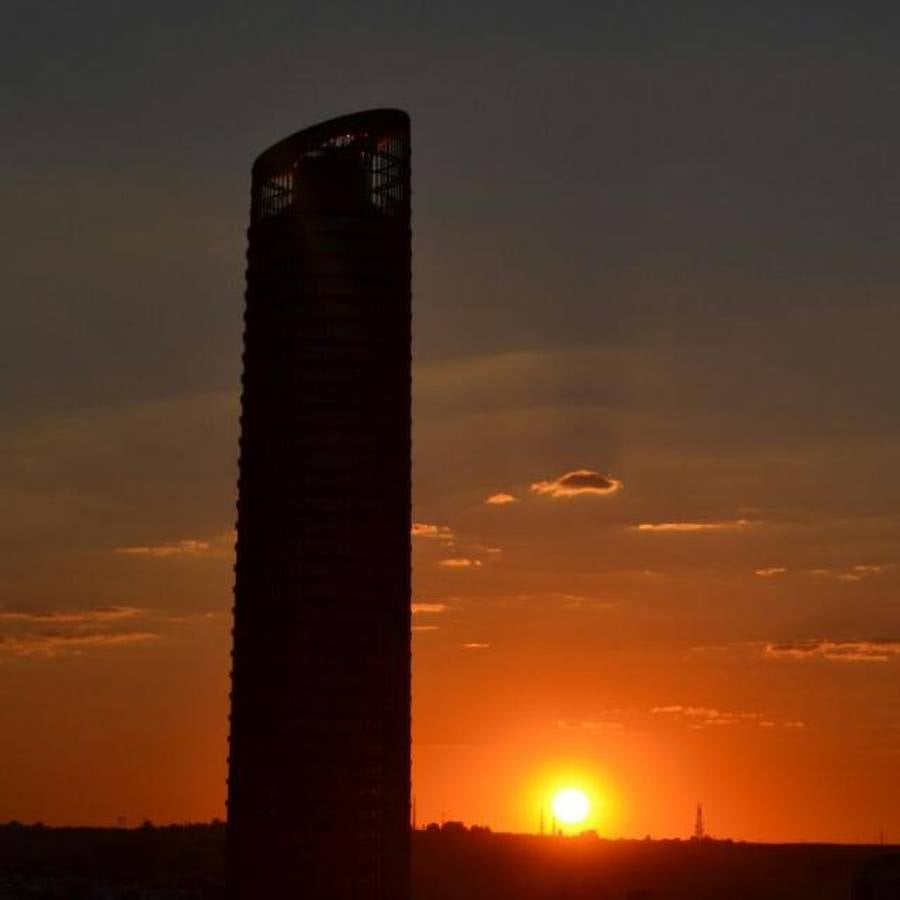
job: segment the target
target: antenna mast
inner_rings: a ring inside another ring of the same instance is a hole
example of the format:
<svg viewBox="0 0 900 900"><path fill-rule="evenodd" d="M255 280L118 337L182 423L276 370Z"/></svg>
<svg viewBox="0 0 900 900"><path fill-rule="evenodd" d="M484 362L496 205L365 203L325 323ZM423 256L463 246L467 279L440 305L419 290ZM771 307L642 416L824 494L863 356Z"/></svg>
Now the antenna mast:
<svg viewBox="0 0 900 900"><path fill-rule="evenodd" d="M707 838L705 827L702 804L698 803L696 811L693 840L697 841L701 841Z"/></svg>

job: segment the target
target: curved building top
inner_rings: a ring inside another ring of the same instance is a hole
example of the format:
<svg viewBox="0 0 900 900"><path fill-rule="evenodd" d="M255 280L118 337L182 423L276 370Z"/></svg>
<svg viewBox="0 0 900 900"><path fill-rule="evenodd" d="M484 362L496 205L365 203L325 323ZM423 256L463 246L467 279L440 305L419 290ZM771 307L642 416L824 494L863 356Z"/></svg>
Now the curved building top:
<svg viewBox="0 0 900 900"><path fill-rule="evenodd" d="M328 120L300 131L278 142L259 155L253 164L251 223L276 215L294 205L298 195L305 162L332 155L351 156L363 165L370 201L374 207L389 215L399 212L409 205L409 116L400 109L383 108L363 111Z"/></svg>

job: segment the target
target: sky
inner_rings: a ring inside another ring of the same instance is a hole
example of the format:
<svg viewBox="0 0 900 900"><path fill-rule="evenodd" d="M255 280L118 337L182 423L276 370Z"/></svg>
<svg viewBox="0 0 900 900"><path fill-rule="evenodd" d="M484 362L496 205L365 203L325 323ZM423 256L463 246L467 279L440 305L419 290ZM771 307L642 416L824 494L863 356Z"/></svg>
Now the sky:
<svg viewBox="0 0 900 900"><path fill-rule="evenodd" d="M8 0L0 7L0 191L4 281L0 362L0 817L61 825L223 818L243 274L252 158L278 138L322 119L378 105L406 108L413 121L414 464L414 782L419 822L456 818L505 830L534 831L555 787L581 785L594 801L589 825L609 837L687 836L701 800L711 834L754 840L900 840L900 494L896 338L900 324L897 8L889 4L696 2L512 3L191 2Z"/></svg>

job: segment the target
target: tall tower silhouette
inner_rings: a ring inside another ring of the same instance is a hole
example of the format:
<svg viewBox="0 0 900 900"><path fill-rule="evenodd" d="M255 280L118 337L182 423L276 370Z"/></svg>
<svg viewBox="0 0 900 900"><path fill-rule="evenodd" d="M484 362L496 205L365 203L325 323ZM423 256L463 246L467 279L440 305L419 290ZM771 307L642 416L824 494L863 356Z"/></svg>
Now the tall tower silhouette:
<svg viewBox="0 0 900 900"><path fill-rule="evenodd" d="M329 121L295 134L265 151L253 165L247 270L228 789L227 890L230 900L302 897L307 900L403 900L409 896L410 644L410 221L409 119L398 110L373 110Z"/></svg>

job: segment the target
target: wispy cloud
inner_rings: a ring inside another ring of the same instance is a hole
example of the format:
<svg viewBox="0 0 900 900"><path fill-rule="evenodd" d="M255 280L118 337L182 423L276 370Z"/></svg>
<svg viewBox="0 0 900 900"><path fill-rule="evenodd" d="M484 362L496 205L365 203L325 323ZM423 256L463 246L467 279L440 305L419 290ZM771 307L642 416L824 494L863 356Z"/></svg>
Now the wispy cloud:
<svg viewBox="0 0 900 900"><path fill-rule="evenodd" d="M413 522L411 529L411 536L415 538L437 539L452 540L454 536L452 529L448 526L419 522Z"/></svg>
<svg viewBox="0 0 900 900"><path fill-rule="evenodd" d="M467 642L460 644L460 648L472 650L487 649L491 647L490 643L482 642Z"/></svg>
<svg viewBox="0 0 900 900"><path fill-rule="evenodd" d="M777 577L786 573L787 569L783 567L767 567L754 570L756 571L753 573L760 577L769 578Z"/></svg>
<svg viewBox="0 0 900 900"><path fill-rule="evenodd" d="M654 706L650 711L651 715L661 716L683 720L692 728L696 728L731 726L756 722L764 718L761 713L753 712L740 712L726 711L708 707L685 705Z"/></svg>
<svg viewBox="0 0 900 900"><path fill-rule="evenodd" d="M852 571L857 574L864 576L875 575L884 573L892 568L892 564L880 564L876 565L868 564L863 565L856 565L852 567Z"/></svg>
<svg viewBox="0 0 900 900"><path fill-rule="evenodd" d="M706 521L676 521L653 523L640 523L632 527L637 531L644 532L661 532L678 533L720 531L738 529L758 524L758 521L745 519Z"/></svg>
<svg viewBox="0 0 900 900"><path fill-rule="evenodd" d="M900 656L900 639L839 640L834 639L811 639L804 640L764 644L763 655L771 659L780 660L806 661L818 659L843 662L863 662L886 663Z"/></svg>
<svg viewBox="0 0 900 900"><path fill-rule="evenodd" d="M62 655L80 655L88 648L111 647L144 643L158 639L160 635L150 632L135 632L59 633L29 634L17 636L0 636L0 653L21 657L33 656L50 657Z"/></svg>
<svg viewBox="0 0 900 900"><path fill-rule="evenodd" d="M0 611L0 622L8 622L46 624L83 624L113 622L137 617L142 615L145 611L136 607L109 606L85 609L37 611Z"/></svg>
<svg viewBox="0 0 900 900"><path fill-rule="evenodd" d="M846 582L859 582L866 578L886 573L894 568L893 564L862 564L844 568L817 568L809 570L810 574L818 577L835 579Z"/></svg>
<svg viewBox="0 0 900 900"><path fill-rule="evenodd" d="M213 620L217 614L212 612L180 613L125 606L108 606L80 609L58 610L0 610L0 657L39 657L76 656L97 649L145 643L163 638L167 629L176 625ZM124 622L131 626L129 630L122 630Z"/></svg>
<svg viewBox="0 0 900 900"><path fill-rule="evenodd" d="M553 480L535 482L530 486L530 490L540 495L545 495L555 499L567 499L582 495L608 495L623 489L623 483L617 479L593 470L579 469L564 474Z"/></svg>
<svg viewBox="0 0 900 900"><path fill-rule="evenodd" d="M622 722L611 720L563 719L556 722L557 727L564 730L581 731L600 733L607 733L620 731L624 730L625 726Z"/></svg>
<svg viewBox="0 0 900 900"><path fill-rule="evenodd" d="M434 631L439 630L439 626L432 624L427 624L423 625L417 624L413 625L411 630L414 632L421 632Z"/></svg>
<svg viewBox="0 0 900 900"><path fill-rule="evenodd" d="M595 610L610 609L618 605L618 601L612 599L565 593L553 593L548 596L561 603L564 608L571 609L590 608Z"/></svg>
<svg viewBox="0 0 900 900"><path fill-rule="evenodd" d="M492 494L486 498L485 503L491 505L505 505L518 502L517 498L513 495L508 493L501 492Z"/></svg>
<svg viewBox="0 0 900 900"><path fill-rule="evenodd" d="M436 614L445 612L448 608L448 604L441 602L413 602L411 606L413 614Z"/></svg>
<svg viewBox="0 0 900 900"><path fill-rule="evenodd" d="M477 568L482 566L482 561L466 557L455 557L442 560L437 563L443 568L462 569Z"/></svg>
<svg viewBox="0 0 900 900"><path fill-rule="evenodd" d="M211 547L210 542L201 540L188 539L175 542L168 542L160 545L132 546L115 548L114 552L121 555L137 557L162 558L175 557L195 557L208 553Z"/></svg>

